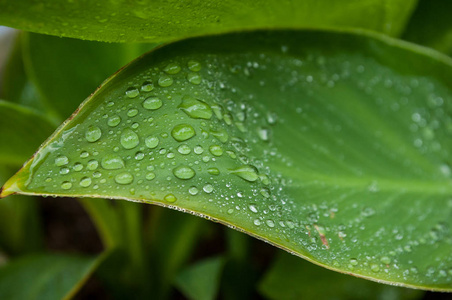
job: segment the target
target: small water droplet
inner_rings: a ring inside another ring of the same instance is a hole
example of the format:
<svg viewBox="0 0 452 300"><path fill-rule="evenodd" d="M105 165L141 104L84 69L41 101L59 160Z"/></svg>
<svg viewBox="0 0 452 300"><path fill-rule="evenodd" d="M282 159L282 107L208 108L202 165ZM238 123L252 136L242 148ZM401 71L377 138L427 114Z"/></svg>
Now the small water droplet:
<svg viewBox="0 0 452 300"><path fill-rule="evenodd" d="M190 70L194 72L197 72L201 70L201 64L197 61L193 60L189 60L191 61L188 61L187 65L189 69Z"/></svg>
<svg viewBox="0 0 452 300"><path fill-rule="evenodd" d="M89 170L93 170L97 169L97 168L99 164L97 160L90 160L87 164L87 169Z"/></svg>
<svg viewBox="0 0 452 300"><path fill-rule="evenodd" d="M213 113L211 107L206 103L191 96L185 95L187 96L184 96L181 103L178 107L188 115L189 117L197 119L209 119L211 118Z"/></svg>
<svg viewBox="0 0 452 300"><path fill-rule="evenodd" d="M194 177L196 173L195 172L193 169L187 166L182 166L179 166L174 169L173 168L173 173L177 178L182 179L186 179L184 180L190 179Z"/></svg>
<svg viewBox="0 0 452 300"><path fill-rule="evenodd" d="M191 152L191 148L187 145L185 144L180 145L177 149L177 151L181 154L186 155L190 153Z"/></svg>
<svg viewBox="0 0 452 300"><path fill-rule="evenodd" d="M219 175L220 173L219 169L214 167L213 167L211 168L210 168L207 170L209 174L214 175Z"/></svg>
<svg viewBox="0 0 452 300"><path fill-rule="evenodd" d="M188 73L187 75L187 79L191 84L198 85L200 84L202 80L201 76L197 73Z"/></svg>
<svg viewBox="0 0 452 300"><path fill-rule="evenodd" d="M256 206L252 204L253 205L249 205L249 208L251 212L256 213L258 212L258 210Z"/></svg>
<svg viewBox="0 0 452 300"><path fill-rule="evenodd" d="M158 84L162 87L168 87L172 85L173 83L173 78L165 74L163 74L163 76L162 74L158 80Z"/></svg>
<svg viewBox="0 0 452 300"><path fill-rule="evenodd" d="M384 264L389 265L391 262L392 261L390 257L386 256L382 256L384 257L381 257L380 261Z"/></svg>
<svg viewBox="0 0 452 300"><path fill-rule="evenodd" d="M375 272L379 272L380 270L380 268L378 264L371 264L371 271Z"/></svg>
<svg viewBox="0 0 452 300"><path fill-rule="evenodd" d="M121 121L121 120L120 116L115 115L115 116L110 117L107 122L107 125L111 127L116 127Z"/></svg>
<svg viewBox="0 0 452 300"><path fill-rule="evenodd" d="M271 228L275 227L275 224L273 220L268 219L267 221L266 219L266 222L267 226Z"/></svg>
<svg viewBox="0 0 452 300"><path fill-rule="evenodd" d="M258 219L256 219L253 221L254 225L258 226L261 225L261 221Z"/></svg>
<svg viewBox="0 0 452 300"><path fill-rule="evenodd" d="M102 168L109 170L113 170L122 168L125 166L124 162L120 156L113 154L107 154L102 158L101 163Z"/></svg>
<svg viewBox="0 0 452 300"><path fill-rule="evenodd" d="M209 150L212 155L217 156L221 156L223 153L223 149L218 145L213 145L209 147Z"/></svg>
<svg viewBox="0 0 452 300"><path fill-rule="evenodd" d="M155 173L151 172L147 173L145 178L148 180L152 180L156 177Z"/></svg>
<svg viewBox="0 0 452 300"><path fill-rule="evenodd" d="M190 195L194 195L193 196L198 194L199 191L197 187L193 186L191 187L190 187L188 191Z"/></svg>
<svg viewBox="0 0 452 300"><path fill-rule="evenodd" d="M150 136L145 139L145 144L148 148L152 149L157 147L159 143L159 138L154 136Z"/></svg>
<svg viewBox="0 0 452 300"><path fill-rule="evenodd" d="M135 155L135 159L138 160L142 160L145 156L146 155L142 152L138 151Z"/></svg>
<svg viewBox="0 0 452 300"><path fill-rule="evenodd" d="M128 128L126 128L122 133L120 138L120 142L122 146L126 149L132 149L136 147L139 143L139 138L137 134L135 132Z"/></svg>
<svg viewBox="0 0 452 300"><path fill-rule="evenodd" d="M260 127L257 132L260 139L264 141L269 141L270 137L270 129L265 127Z"/></svg>
<svg viewBox="0 0 452 300"><path fill-rule="evenodd" d="M124 172L117 174L115 177L115 182L119 184L126 185L132 183L133 179L134 179L133 175L128 172Z"/></svg>
<svg viewBox="0 0 452 300"><path fill-rule="evenodd" d="M61 184L61 188L67 190L71 188L72 187L72 183L68 181L66 181Z"/></svg>
<svg viewBox="0 0 452 300"><path fill-rule="evenodd" d="M85 133L85 139L89 142L94 142L98 141L101 137L102 133L100 128L96 126L90 126Z"/></svg>
<svg viewBox="0 0 452 300"><path fill-rule="evenodd" d="M85 151L82 151L80 155L81 158L87 158L89 155L89 153Z"/></svg>
<svg viewBox="0 0 452 300"><path fill-rule="evenodd" d="M134 108L130 109L127 113L128 118L129 117L133 117L137 115L138 114L138 110Z"/></svg>
<svg viewBox="0 0 452 300"><path fill-rule="evenodd" d="M225 130L221 129L217 130L212 130L211 133L213 136L221 142L224 143L229 139L229 136Z"/></svg>
<svg viewBox="0 0 452 300"><path fill-rule="evenodd" d="M213 191L214 188L213 187L211 184L207 184L203 187L203 191L209 194Z"/></svg>
<svg viewBox="0 0 452 300"><path fill-rule="evenodd" d="M61 168L59 173L63 175L68 174L70 172L69 168L64 167L62 168Z"/></svg>
<svg viewBox="0 0 452 300"><path fill-rule="evenodd" d="M141 91L145 92L149 92L153 90L154 88L153 82L148 80L148 81L143 82L142 86L141 87Z"/></svg>
<svg viewBox="0 0 452 300"><path fill-rule="evenodd" d="M353 258L350 259L350 263L353 267L354 266L358 265L358 263L357 259Z"/></svg>
<svg viewBox="0 0 452 300"><path fill-rule="evenodd" d="M199 146L195 146L194 149L194 153L199 155L203 153L204 151L204 150L201 146L197 145Z"/></svg>
<svg viewBox="0 0 452 300"><path fill-rule="evenodd" d="M176 125L171 132L172 137L177 141L179 141L179 142L187 140L191 138L196 134L194 129L191 125L185 124L178 124L180 125Z"/></svg>
<svg viewBox="0 0 452 300"><path fill-rule="evenodd" d="M69 159L65 156L62 155L55 158L55 165L59 167L59 166L63 166L68 164L69 163Z"/></svg>
<svg viewBox="0 0 452 300"><path fill-rule="evenodd" d="M152 97L149 97L143 101L142 105L145 109L152 110L156 110L162 107L163 103L159 98L155 96L150 96Z"/></svg>
<svg viewBox="0 0 452 300"><path fill-rule="evenodd" d="M163 70L164 72L171 75L179 73L181 71L181 67L178 64L174 63L169 63Z"/></svg>
<svg viewBox="0 0 452 300"><path fill-rule="evenodd" d="M173 203L177 201L177 198L172 194L167 194L164 198L164 200L168 202Z"/></svg>
<svg viewBox="0 0 452 300"><path fill-rule="evenodd" d="M92 182L91 178L87 177L83 177L80 181L80 186L84 187L88 187L90 186Z"/></svg>
<svg viewBox="0 0 452 300"><path fill-rule="evenodd" d="M257 180L259 177L259 175L257 173L257 169L253 166L249 165L245 165L232 170L230 170L230 173L235 175L247 181L253 182Z"/></svg>
<svg viewBox="0 0 452 300"><path fill-rule="evenodd" d="M135 87L131 87L127 89L125 93L128 98L136 98L139 94L139 90Z"/></svg>

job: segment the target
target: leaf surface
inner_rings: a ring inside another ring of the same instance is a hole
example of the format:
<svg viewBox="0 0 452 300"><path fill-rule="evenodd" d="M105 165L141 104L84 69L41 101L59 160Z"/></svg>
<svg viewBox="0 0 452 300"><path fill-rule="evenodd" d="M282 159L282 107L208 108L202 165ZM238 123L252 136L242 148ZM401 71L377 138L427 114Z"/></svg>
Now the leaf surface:
<svg viewBox="0 0 452 300"><path fill-rule="evenodd" d="M36 2L32 0L13 1L0 0L0 23L4 25L38 33L92 40L115 42L159 42L172 40L184 37L249 28L277 28L354 27L366 28L396 35L401 32L417 1L413 0L394 0L390 1L370 0L351 0L347 1L335 0L318 1L314 0L290 1L254 0L240 1L234 0L212 1L165 1L161 0L115 1L100 0L95 2L87 0L77 1L60 0L49 2Z"/></svg>
<svg viewBox="0 0 452 300"><path fill-rule="evenodd" d="M70 299L77 291L87 279L97 266L103 256L95 257L82 257L66 255L48 254L41 254L37 255L31 255L22 257L12 261L0 268L0 297L3 299Z"/></svg>
<svg viewBox="0 0 452 300"><path fill-rule="evenodd" d="M450 86L452 63L447 56L379 35L341 32L306 31L270 31L233 34L186 40L159 48L140 58L112 77L67 120L12 179L3 186L2 196L14 193L113 198L152 203L191 212L227 224L328 268L366 278L408 286L440 290L451 290L452 284L452 200L451 158L452 140L452 93Z"/></svg>

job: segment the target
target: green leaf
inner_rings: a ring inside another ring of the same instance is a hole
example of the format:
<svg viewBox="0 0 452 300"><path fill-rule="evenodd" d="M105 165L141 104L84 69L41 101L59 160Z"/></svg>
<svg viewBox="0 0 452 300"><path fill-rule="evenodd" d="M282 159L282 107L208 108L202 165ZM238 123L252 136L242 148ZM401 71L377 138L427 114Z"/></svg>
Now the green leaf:
<svg viewBox="0 0 452 300"><path fill-rule="evenodd" d="M61 0L50 3L30 0L13 1L0 0L0 23L4 25L38 33L92 40L115 42L162 42L190 36L224 32L237 29L280 28L357 27L380 31L392 35L397 35L401 32L417 1L413 0L394 0L390 1L372 0L328 0L320 1L314 0L292 1L254 0L240 1L234 0L212 1L181 1L177 2L142 0L136 1L72 1Z"/></svg>
<svg viewBox="0 0 452 300"><path fill-rule="evenodd" d="M105 82L42 146L37 154L3 187L2 197L13 193L112 198L152 203L191 212L232 226L328 268L383 282L436 290L452 290L452 257L450 253L452 241L452 182L451 177L452 121L451 60L447 56L379 35L348 32L298 31L266 31L233 34L186 40L156 49L128 66Z"/></svg>
<svg viewBox="0 0 452 300"><path fill-rule="evenodd" d="M96 257L89 257L49 254L28 255L12 261L0 268L0 299L69 299L76 293L101 261L103 255Z"/></svg>
<svg viewBox="0 0 452 300"><path fill-rule="evenodd" d="M39 114L27 108L6 101L0 100L0 136L2 140L0 144L0 163L8 165L21 165L26 159L30 157L36 149L43 141L55 128L50 122Z"/></svg>
<svg viewBox="0 0 452 300"><path fill-rule="evenodd" d="M215 299L216 294L217 294L220 281L220 277L224 262L224 257L215 257L213 258L206 259L191 266L182 271L177 277L175 281L175 284L188 299L205 300Z"/></svg>
<svg viewBox="0 0 452 300"><path fill-rule="evenodd" d="M418 290L396 287L380 284L357 278L328 271L324 269L299 259L295 256L281 252L259 285L259 289L264 296L268 299L289 300L289 299L318 300L336 299L334 300L372 299L399 300L420 299L424 293Z"/></svg>
<svg viewBox="0 0 452 300"><path fill-rule="evenodd" d="M452 22L450 18L450 13L452 10L452 1L434 0L421 0L418 5L404 33L403 38L409 41L427 46L450 55L452 55Z"/></svg>
<svg viewBox="0 0 452 300"><path fill-rule="evenodd" d="M52 108L59 117L65 119L80 105L81 101L91 94L102 82L106 78L111 75L118 69L136 57L153 48L156 44L111 44L85 41L34 34L25 34L23 43L27 72L31 79L36 86L48 107Z"/></svg>

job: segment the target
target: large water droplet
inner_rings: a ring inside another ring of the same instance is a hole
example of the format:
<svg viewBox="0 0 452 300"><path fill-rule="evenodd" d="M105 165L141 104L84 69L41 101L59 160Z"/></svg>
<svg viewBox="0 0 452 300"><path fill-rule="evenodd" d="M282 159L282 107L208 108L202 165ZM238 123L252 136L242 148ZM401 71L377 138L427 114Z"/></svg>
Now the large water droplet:
<svg viewBox="0 0 452 300"><path fill-rule="evenodd" d="M148 81L143 82L142 86L141 87L141 91L145 92L149 92L153 90L154 88L153 82L148 80Z"/></svg>
<svg viewBox="0 0 452 300"><path fill-rule="evenodd" d="M257 132L260 139L264 141L268 141L270 138L270 129L269 129L265 127L260 127Z"/></svg>
<svg viewBox="0 0 452 300"><path fill-rule="evenodd" d="M203 191L209 194L213 191L214 188L213 187L211 184L207 184L203 187Z"/></svg>
<svg viewBox="0 0 452 300"><path fill-rule="evenodd" d="M188 61L187 65L189 69L190 70L194 72L197 72L201 70L201 64L197 61L193 60L189 60L191 61Z"/></svg>
<svg viewBox="0 0 452 300"><path fill-rule="evenodd" d="M87 177L83 177L80 181L80 186L84 187L88 187L90 186L92 182L91 178Z"/></svg>
<svg viewBox="0 0 452 300"><path fill-rule="evenodd" d="M123 184L124 185L132 183L133 179L134 179L133 175L128 172L122 172L124 173L120 173L115 176L115 182L119 184Z"/></svg>
<svg viewBox="0 0 452 300"><path fill-rule="evenodd" d="M83 164L82 164L78 162L74 164L73 169L73 170L78 172L82 170L83 168Z"/></svg>
<svg viewBox="0 0 452 300"><path fill-rule="evenodd" d="M163 104L161 100L158 97L152 96L143 101L142 105L145 109L152 110L156 110L160 108Z"/></svg>
<svg viewBox="0 0 452 300"><path fill-rule="evenodd" d="M97 168L99 164L97 160L90 160L87 164L87 169L89 170L93 170L97 169Z"/></svg>
<svg viewBox="0 0 452 300"><path fill-rule="evenodd" d="M68 190L72 187L72 183L68 181L66 181L62 183L61 186L62 189Z"/></svg>
<svg viewBox="0 0 452 300"><path fill-rule="evenodd" d="M212 130L211 133L213 136L221 142L224 143L229 139L229 136L225 130L221 129L217 130Z"/></svg>
<svg viewBox="0 0 452 300"><path fill-rule="evenodd" d="M110 117L107 122L107 125L111 127L116 127L121 122L121 118L119 116L115 115L115 116Z"/></svg>
<svg viewBox="0 0 452 300"><path fill-rule="evenodd" d="M181 71L181 67L178 64L174 63L169 63L163 70L164 72L168 74L176 74L180 72Z"/></svg>
<svg viewBox="0 0 452 300"><path fill-rule="evenodd" d="M178 152L184 155L186 155L190 153L191 152L191 148L187 145L185 144L183 144L179 146L177 150L178 150Z"/></svg>
<svg viewBox="0 0 452 300"><path fill-rule="evenodd" d="M98 141L101 137L102 133L100 128L96 126L90 126L85 133L85 137L88 142L94 142Z"/></svg>
<svg viewBox="0 0 452 300"><path fill-rule="evenodd" d="M111 154L107 154L102 158L101 163L102 168L109 170L113 170L123 168L125 164L121 157L117 156L119 155Z"/></svg>
<svg viewBox="0 0 452 300"><path fill-rule="evenodd" d="M125 93L128 98L135 98L139 95L139 91L138 89L134 87L131 87L127 89Z"/></svg>
<svg viewBox="0 0 452 300"><path fill-rule="evenodd" d="M158 84L162 87L168 87L172 85L173 83L173 78L165 74L161 76L160 77L158 80Z"/></svg>
<svg viewBox="0 0 452 300"><path fill-rule="evenodd" d="M199 191L197 187L193 186L191 187L190 187L188 191L190 195L194 195L193 196L198 194Z"/></svg>
<svg viewBox="0 0 452 300"><path fill-rule="evenodd" d="M223 149L218 145L213 145L209 147L209 150L212 155L217 156L221 156L223 153Z"/></svg>
<svg viewBox="0 0 452 300"><path fill-rule="evenodd" d="M146 174L146 179L148 180L152 180L156 177L155 173L151 172L150 172Z"/></svg>
<svg viewBox="0 0 452 300"><path fill-rule="evenodd" d="M120 138L120 142L122 146L126 149L131 149L136 147L139 143L139 138L137 134L135 132L128 128L126 128L122 133Z"/></svg>
<svg viewBox="0 0 452 300"><path fill-rule="evenodd" d="M209 174L214 175L219 175L220 173L219 169L214 167L212 167L207 170Z"/></svg>
<svg viewBox="0 0 452 300"><path fill-rule="evenodd" d="M190 179L194 177L195 175L195 171L191 168L187 166L183 166L183 165L173 169L173 173L177 178L182 179Z"/></svg>
<svg viewBox="0 0 452 300"><path fill-rule="evenodd" d="M241 178L248 181L252 182L256 181L259 177L259 176L255 167L250 165L245 165L247 166L242 166L232 170L230 170L230 173L236 175Z"/></svg>
<svg viewBox="0 0 452 300"><path fill-rule="evenodd" d="M177 141L179 141L179 142L187 140L191 138L196 134L194 129L191 125L185 124L178 124L180 125L176 125L171 132L172 137Z"/></svg>
<svg viewBox="0 0 452 300"><path fill-rule="evenodd" d="M210 119L212 116L212 110L208 104L191 96L184 96L182 100L182 102L178 107L180 108L189 116L196 119Z"/></svg>

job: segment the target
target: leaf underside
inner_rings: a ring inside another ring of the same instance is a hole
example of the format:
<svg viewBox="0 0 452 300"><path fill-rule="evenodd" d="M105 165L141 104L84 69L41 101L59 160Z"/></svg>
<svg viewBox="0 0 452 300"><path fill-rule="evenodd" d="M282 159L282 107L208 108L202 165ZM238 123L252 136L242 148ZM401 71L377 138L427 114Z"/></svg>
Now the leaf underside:
<svg viewBox="0 0 452 300"><path fill-rule="evenodd" d="M107 81L54 134L4 187L2 196L14 193L83 197L102 197L153 203L197 214L232 226L318 264L338 271L393 284L437 290L452 290L452 182L451 177L452 119L451 62L447 57L381 36L339 32L305 31L270 31L232 34L186 40L159 48L132 63Z"/></svg>

